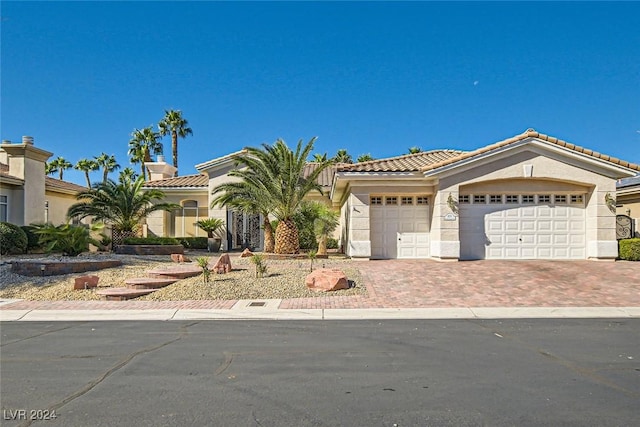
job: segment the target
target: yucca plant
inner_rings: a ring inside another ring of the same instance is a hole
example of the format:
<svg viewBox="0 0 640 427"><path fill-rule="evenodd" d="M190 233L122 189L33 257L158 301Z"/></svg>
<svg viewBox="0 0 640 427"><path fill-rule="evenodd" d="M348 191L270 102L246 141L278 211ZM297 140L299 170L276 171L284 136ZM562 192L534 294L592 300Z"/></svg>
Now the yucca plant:
<svg viewBox="0 0 640 427"><path fill-rule="evenodd" d="M263 278L267 271L267 266L265 257L261 254L255 254L250 258L252 263L256 266L256 278Z"/></svg>
<svg viewBox="0 0 640 427"><path fill-rule="evenodd" d="M209 259L206 257L200 257L196 258L196 260L197 265L202 268L203 274L204 283L209 283L209 280L211 272L209 268Z"/></svg>

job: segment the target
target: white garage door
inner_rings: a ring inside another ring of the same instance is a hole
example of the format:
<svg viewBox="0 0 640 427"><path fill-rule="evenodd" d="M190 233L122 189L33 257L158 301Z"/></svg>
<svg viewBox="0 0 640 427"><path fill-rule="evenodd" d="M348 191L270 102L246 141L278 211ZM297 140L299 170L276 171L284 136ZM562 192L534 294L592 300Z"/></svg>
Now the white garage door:
<svg viewBox="0 0 640 427"><path fill-rule="evenodd" d="M428 198L424 196L371 196L370 201L370 229L372 258L385 259L404 258L408 259L415 258L429 258L429 213Z"/></svg>
<svg viewBox="0 0 640 427"><path fill-rule="evenodd" d="M461 196L460 205L460 225L461 259L586 259L585 212L583 195L542 195L477 195Z"/></svg>

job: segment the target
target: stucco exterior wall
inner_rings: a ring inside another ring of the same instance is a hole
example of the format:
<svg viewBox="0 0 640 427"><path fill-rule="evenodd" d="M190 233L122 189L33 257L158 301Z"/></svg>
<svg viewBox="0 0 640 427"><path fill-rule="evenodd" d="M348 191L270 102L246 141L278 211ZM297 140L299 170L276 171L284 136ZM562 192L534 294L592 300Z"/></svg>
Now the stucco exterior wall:
<svg viewBox="0 0 640 427"><path fill-rule="evenodd" d="M78 202L74 195L49 191L45 192L45 198L48 203L48 209L43 205L42 209L44 213L43 221L49 222L55 225L63 224L67 222L67 213L70 206Z"/></svg>

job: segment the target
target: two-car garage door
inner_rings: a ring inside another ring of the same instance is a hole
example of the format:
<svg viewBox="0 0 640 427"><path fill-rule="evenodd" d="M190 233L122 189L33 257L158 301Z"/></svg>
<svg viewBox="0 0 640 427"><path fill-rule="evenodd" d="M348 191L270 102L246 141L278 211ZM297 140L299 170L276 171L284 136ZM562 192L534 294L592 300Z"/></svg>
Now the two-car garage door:
<svg viewBox="0 0 640 427"><path fill-rule="evenodd" d="M583 195L553 195L549 194L529 195L501 195L460 195L460 225L461 259L586 259L585 214Z"/></svg>

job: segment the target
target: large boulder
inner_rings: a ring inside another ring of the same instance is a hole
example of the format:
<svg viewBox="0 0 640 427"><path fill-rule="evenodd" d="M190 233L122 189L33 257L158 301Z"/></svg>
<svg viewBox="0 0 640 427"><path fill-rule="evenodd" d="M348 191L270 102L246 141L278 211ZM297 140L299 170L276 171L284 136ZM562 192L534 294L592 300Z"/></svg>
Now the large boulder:
<svg viewBox="0 0 640 427"><path fill-rule="evenodd" d="M173 262L179 263L190 262L192 261L187 257L186 257L182 254L176 253L174 253L170 255Z"/></svg>
<svg viewBox="0 0 640 427"><path fill-rule="evenodd" d="M231 272L232 268L229 255L227 254L222 254L217 261L211 269L214 272L218 274L222 274Z"/></svg>
<svg viewBox="0 0 640 427"><path fill-rule="evenodd" d="M350 288L346 275L343 271L336 269L322 269L318 269L306 276L305 283L308 288L316 292L326 292Z"/></svg>

